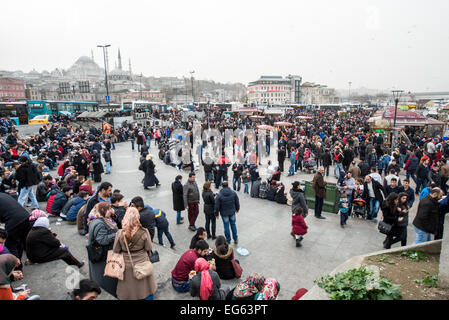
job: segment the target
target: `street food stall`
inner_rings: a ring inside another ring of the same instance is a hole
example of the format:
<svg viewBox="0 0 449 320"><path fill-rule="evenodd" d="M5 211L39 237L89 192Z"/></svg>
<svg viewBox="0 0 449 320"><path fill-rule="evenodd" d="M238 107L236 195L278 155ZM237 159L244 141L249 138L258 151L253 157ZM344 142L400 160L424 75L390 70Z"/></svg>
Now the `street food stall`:
<svg viewBox="0 0 449 320"><path fill-rule="evenodd" d="M386 139L385 142L387 146L391 146L391 141L393 130L396 130L402 132L397 136L402 138L406 135L418 132L428 137L443 136L444 130L445 122L421 115L413 111L403 111L398 109L396 115L396 127L393 129L395 108L391 107L386 109L379 110L369 119L367 121L373 133L384 135Z"/></svg>

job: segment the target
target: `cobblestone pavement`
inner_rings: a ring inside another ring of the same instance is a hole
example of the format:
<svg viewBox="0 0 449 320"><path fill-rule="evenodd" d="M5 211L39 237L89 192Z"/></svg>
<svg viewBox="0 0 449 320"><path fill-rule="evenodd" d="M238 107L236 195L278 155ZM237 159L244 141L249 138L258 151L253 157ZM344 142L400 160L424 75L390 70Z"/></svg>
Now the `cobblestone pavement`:
<svg viewBox="0 0 449 320"><path fill-rule="evenodd" d="M238 247L246 248L250 253L244 257L236 254L243 268L243 278L254 272L262 273L267 277L274 277L280 282L281 290L278 299L290 299L299 288L311 288L315 279L328 273L340 264L354 256L381 250L384 236L378 232L376 223L351 217L345 230L339 227L339 215L324 212L325 220L314 219L312 209L306 219L309 229L301 248L297 248L290 234L291 228L291 210L289 206L275 203L267 200L255 199L243 193L243 187L239 193L241 209L237 216L237 225L239 237ZM179 171L162 163L157 156L158 149L152 144L150 150L156 165L157 175L162 187L144 190L141 182L144 172L138 171L139 151L131 151L131 143L116 143L116 150L112 152L112 174L102 176L102 180L112 182L114 189L120 189L128 200L135 196L139 195L154 208L160 208L164 210L170 223L170 230L176 243L176 248L163 247L155 243L154 248L159 251L161 261L155 264L154 268L159 288L155 295L155 299L193 299L190 295L175 292L170 283L171 272L180 256L188 249L193 232L187 229L188 224L176 225L176 214L172 209L172 199L171 184ZM62 260L43 264L24 266L25 280L14 285L27 283L33 294L40 294L42 299L56 299L61 295L69 291L65 286L72 280L73 272ZM57 222L55 218L51 218L51 227L63 244L67 244L75 257L86 262L81 271L80 278L88 278L87 253L85 247L88 241L78 234L75 226L69 225L65 222ZM281 178L286 187L286 191L290 190L292 182L296 180L311 180L313 176L304 174L287 177L285 171ZM204 226L205 221L202 201L196 226ZM200 169L197 173L197 182L200 190L204 181L204 173ZM415 241L415 233L409 224L408 245ZM220 218L217 222L217 235L223 234L223 224ZM416 201L409 221L413 221L417 206ZM233 287L240 281L221 281ZM99 299L114 299L103 292ZM334 177L329 177L328 182L335 182ZM182 172L185 181L188 172ZM275 152L270 155L274 161ZM41 208L45 208L45 204L41 202ZM187 218L186 210L182 215ZM213 241L208 242L213 248Z"/></svg>

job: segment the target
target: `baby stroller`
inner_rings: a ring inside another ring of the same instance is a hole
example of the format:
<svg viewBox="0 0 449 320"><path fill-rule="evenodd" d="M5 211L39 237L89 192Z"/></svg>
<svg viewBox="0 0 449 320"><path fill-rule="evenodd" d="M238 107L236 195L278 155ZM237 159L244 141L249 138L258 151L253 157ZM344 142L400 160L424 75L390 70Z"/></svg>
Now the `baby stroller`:
<svg viewBox="0 0 449 320"><path fill-rule="evenodd" d="M366 219L367 215L367 208L366 201L360 198L357 198L352 201L352 214L350 214L354 217Z"/></svg>
<svg viewBox="0 0 449 320"><path fill-rule="evenodd" d="M317 165L316 161L312 155L307 159L309 160L304 161L304 170L305 172L310 174L311 173L316 173L316 171L315 169Z"/></svg>

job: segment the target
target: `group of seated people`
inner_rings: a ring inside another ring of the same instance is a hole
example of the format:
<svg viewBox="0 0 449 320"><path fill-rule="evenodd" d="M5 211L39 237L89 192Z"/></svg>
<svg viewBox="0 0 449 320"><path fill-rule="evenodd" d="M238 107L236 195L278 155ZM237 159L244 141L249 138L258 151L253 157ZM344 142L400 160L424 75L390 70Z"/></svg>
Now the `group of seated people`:
<svg viewBox="0 0 449 320"><path fill-rule="evenodd" d="M280 204L287 204L287 193L285 192L285 188L284 184L280 181L271 178L271 183L265 182L267 181L262 181L262 177L260 177L252 184L250 193L251 197L256 198L266 199L272 201L274 201Z"/></svg>
<svg viewBox="0 0 449 320"><path fill-rule="evenodd" d="M260 274L256 273L250 275L236 286L232 290L229 285L222 284L220 280L229 280L241 277L242 269L238 260L235 259L234 251L232 245L227 242L225 237L221 235L216 238L214 249L211 249L206 241L207 235L206 230L200 226L192 239L190 247L181 257L172 272L172 286L178 292L183 293L190 292L191 296L204 300L275 300L280 290L280 284L273 278L266 278Z"/></svg>

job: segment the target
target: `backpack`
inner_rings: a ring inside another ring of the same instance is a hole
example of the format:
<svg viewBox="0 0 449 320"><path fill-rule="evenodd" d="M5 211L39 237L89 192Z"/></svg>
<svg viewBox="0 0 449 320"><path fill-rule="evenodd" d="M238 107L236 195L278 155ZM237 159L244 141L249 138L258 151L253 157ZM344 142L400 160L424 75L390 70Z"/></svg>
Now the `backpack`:
<svg viewBox="0 0 449 320"><path fill-rule="evenodd" d="M259 189L259 198L266 199L267 197L268 190L268 186L267 182L262 182Z"/></svg>

